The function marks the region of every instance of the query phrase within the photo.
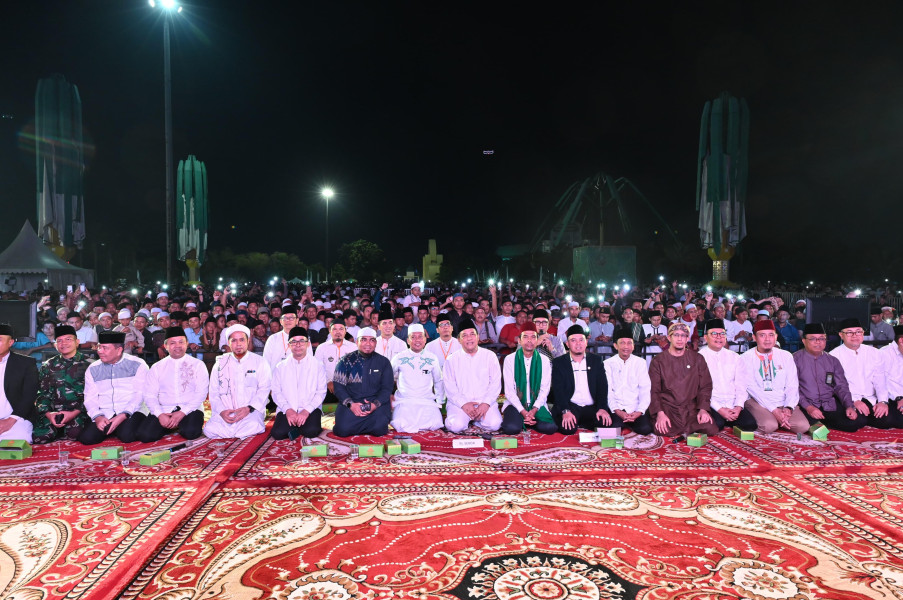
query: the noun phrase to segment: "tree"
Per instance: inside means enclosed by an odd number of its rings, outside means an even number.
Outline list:
[[[356,280],[369,281],[378,279],[381,273],[385,268],[385,256],[383,250],[374,243],[361,239],[354,242],[343,244],[339,249],[337,265],[341,267],[347,276]]]

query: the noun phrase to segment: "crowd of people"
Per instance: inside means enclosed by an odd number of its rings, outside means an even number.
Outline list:
[[[132,291],[79,291],[41,296],[38,307],[41,328],[34,340],[17,340],[13,327],[0,324],[0,438],[46,443],[65,438],[94,446],[113,436],[124,442],[153,442],[172,432],[187,438],[242,438],[264,432],[267,414],[275,413],[271,434],[275,439],[315,437],[322,431],[323,403],[335,403],[335,436],[386,435],[390,427],[405,433],[444,428],[450,432],[498,431],[511,436],[530,428],[541,433],[573,434],[580,428],[612,427],[676,437],[734,427],[747,431],[805,431],[816,421],[836,430],[903,427],[903,331],[892,305],[874,305],[868,324],[851,317],[840,323],[837,348],[823,324],[805,322],[806,301],[787,305],[779,294],[753,300],[701,289],[699,295],[675,283],[653,287],[640,296],[625,290],[591,296],[556,285],[552,290],[490,286],[477,292],[424,290],[421,283],[397,292],[385,284],[367,290],[337,286],[327,290],[249,287],[239,294],[233,287],[209,292],[202,286],[138,297]]]

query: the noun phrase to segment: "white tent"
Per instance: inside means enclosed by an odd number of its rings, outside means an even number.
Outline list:
[[[94,274],[92,270],[79,268],[64,261],[46,247],[36,233],[30,222],[26,221],[17,237],[0,255],[0,288],[4,291],[18,291],[33,290],[46,280],[44,287],[63,291],[68,284],[77,287],[81,282],[93,288]]]

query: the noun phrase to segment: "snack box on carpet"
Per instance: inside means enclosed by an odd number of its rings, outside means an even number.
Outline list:
[[[141,455],[139,461],[140,464],[146,466],[151,466],[170,460],[171,456],[170,450],[163,450],[154,452]]]
[[[91,456],[91,460],[117,460],[121,458],[121,454],[123,450],[123,446],[114,446],[110,447],[104,447],[92,449]]]
[[[695,433],[687,436],[687,442],[689,446],[697,447],[701,447],[707,443],[707,434],[701,433]]]
[[[309,445],[301,446],[302,455],[309,457],[324,457],[328,455],[328,445],[324,444],[313,444]]]
[[[0,443],[0,459],[15,460],[21,460],[32,456],[32,446],[25,440],[2,440]]]
[[[745,431],[736,426],[733,429],[734,434],[741,440],[754,440],[755,434],[754,432]]]
[[[411,439],[399,439],[402,449],[405,454],[417,454],[421,452],[421,447],[419,443]]]
[[[384,453],[384,446],[381,444],[360,444],[358,447],[358,453],[360,457],[383,457]]]
[[[517,438],[509,437],[497,437],[491,439],[491,447],[494,449],[510,449],[517,448]]]

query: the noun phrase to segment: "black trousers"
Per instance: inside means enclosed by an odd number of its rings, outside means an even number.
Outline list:
[[[580,428],[594,430],[599,427],[606,426],[599,420],[595,416],[598,409],[593,405],[583,407],[579,406],[575,406],[573,413],[576,418],[576,424],[570,428],[563,427],[563,412],[556,410],[552,417],[555,419],[559,432],[565,435],[572,435]]]
[[[506,435],[517,435],[523,431],[524,427],[524,421],[523,417],[514,406],[508,405],[502,413],[503,419],[499,430]],[[544,434],[552,434],[558,431],[558,426],[553,422],[544,422],[536,420],[536,424],[528,427]]]
[[[300,433],[301,437],[312,438],[317,437],[322,431],[321,421],[322,413],[321,409],[315,409],[300,427]],[[271,436],[277,440],[283,440],[288,438],[290,428],[286,414],[282,412],[277,412],[271,432]]]
[[[897,400],[892,400],[887,403],[889,409],[887,414],[883,417],[879,419],[874,416],[874,404],[867,400],[862,399],[870,408],[870,413],[867,418],[869,426],[881,429],[903,428],[903,416],[897,406]]]
[[[654,427],[647,411],[645,412],[635,420],[631,422],[624,422],[622,418],[611,410],[612,423],[611,427],[622,428],[626,427],[638,435],[649,435],[653,433]]]
[[[716,426],[721,430],[726,426],[733,428],[735,426],[746,432],[755,432],[758,427],[755,417],[745,408],[743,408],[736,419],[732,421],[728,421],[716,409],[709,409],[709,412],[713,419]]]
[[[363,417],[356,417],[350,409],[341,404],[337,405],[335,416],[335,425],[332,433],[339,437],[349,437],[357,435],[363,435],[382,436],[388,434],[388,427],[391,420],[391,406],[387,403]]]
[[[187,440],[191,440],[196,439],[202,435],[204,413],[200,410],[195,410],[185,415],[174,430],[165,428],[161,425],[157,416],[153,415],[148,415],[138,429],[137,434],[138,440],[144,443],[155,442],[159,440],[164,436],[177,430],[180,435]]]
[[[112,434],[118,438],[122,443],[129,443],[137,441],[137,432],[146,417],[143,413],[136,412],[129,417],[118,426]],[[108,435],[99,429],[93,421],[90,421],[78,437],[78,441],[85,445],[94,445],[102,443],[107,439]]]

